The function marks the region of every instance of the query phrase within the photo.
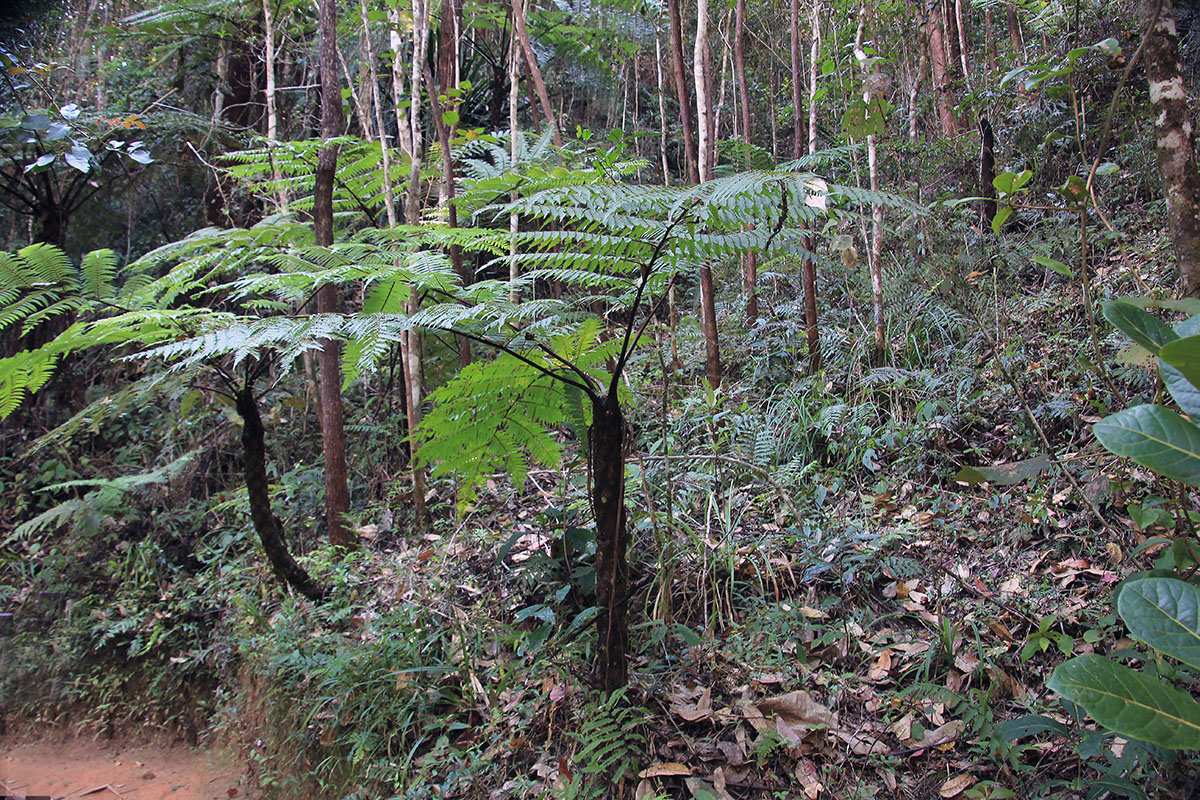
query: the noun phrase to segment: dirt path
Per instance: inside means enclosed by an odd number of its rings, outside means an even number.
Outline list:
[[[226,754],[181,746],[125,745],[118,743],[98,743],[85,738],[58,743],[26,743],[5,740],[0,742],[0,796],[68,798],[74,800],[226,800],[247,796],[241,772]]]

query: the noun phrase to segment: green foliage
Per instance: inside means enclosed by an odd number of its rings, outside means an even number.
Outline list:
[[[1060,665],[1046,684],[1049,688],[1082,707],[1102,725],[1122,735],[1170,749],[1197,749],[1200,745],[1200,704],[1189,694],[1166,684],[1161,677],[1145,672],[1139,672],[1096,654],[1085,654]],[[1126,584],[1118,597],[1118,612],[1134,636],[1153,648],[1195,667],[1200,631],[1197,610],[1200,605],[1200,589],[1183,581],[1170,578],[1145,578]]]
[[[1046,686],[1085,709],[1102,725],[1122,735],[1170,749],[1195,749],[1200,747],[1200,704],[1185,692],[1167,685],[1158,675],[1134,670],[1093,653],[1067,660],[1057,668]],[[1118,591],[1117,610],[1132,635],[1150,647],[1193,668],[1200,668],[1200,588],[1176,578],[1142,577],[1131,580]],[[1156,473],[1194,485],[1200,485],[1200,428],[1170,409],[1155,405],[1142,405],[1111,415],[1093,426],[1095,434],[1105,447],[1116,454],[1128,456]],[[1166,381],[1175,398],[1190,406],[1197,386],[1192,365],[1194,317],[1172,328],[1132,303],[1111,300],[1103,306],[1106,319],[1159,358],[1160,369],[1170,366],[1178,372]]]
[[[637,777],[639,763],[645,754],[646,739],[640,728],[650,716],[648,710],[632,703],[624,687],[587,705],[578,731],[569,733],[582,746],[573,759],[578,767],[563,795],[571,800],[590,798],[611,797],[614,788]]]
[[[558,365],[546,353],[532,349],[525,355],[544,369],[505,353],[490,361],[473,363],[431,395],[432,411],[423,418],[417,436],[423,443],[418,453],[420,462],[433,465],[433,476],[453,474],[461,479],[460,506],[470,503],[493,472],[505,471],[517,487],[523,484],[531,464],[557,467],[562,457],[561,443],[549,431],[566,424],[583,437],[592,414],[579,389],[550,377],[545,373]],[[603,376],[605,360],[613,356],[618,340],[601,341],[602,327],[597,319],[585,320],[574,332],[561,334],[550,341],[551,347],[589,375]]]

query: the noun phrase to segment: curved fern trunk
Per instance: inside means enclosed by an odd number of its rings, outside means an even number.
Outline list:
[[[619,401],[615,391],[605,396],[592,397],[593,416],[590,440],[590,456],[592,479],[592,501],[596,524],[597,540],[596,602],[602,609],[597,619],[598,643],[597,682],[603,690],[610,692],[624,686],[627,681],[628,624],[627,618],[629,571],[627,555],[629,541],[624,507],[625,425]]]
[[[306,597],[315,601],[322,599],[324,591],[291,556],[282,532],[282,526],[272,512],[265,466],[265,431],[252,388],[248,386],[239,391],[235,399],[236,410],[243,419],[242,439],[244,475],[249,501],[252,521],[272,569],[281,582],[290,585]]]

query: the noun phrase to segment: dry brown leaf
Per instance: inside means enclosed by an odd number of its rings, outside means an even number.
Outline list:
[[[705,688],[695,704],[687,704],[679,703],[671,706],[671,711],[689,722],[695,722],[712,716],[711,699],[711,688]]]
[[[868,670],[866,678],[869,681],[876,682],[881,681],[887,678],[892,667],[892,658],[890,650],[884,650],[878,657],[872,667]]]
[[[934,747],[948,743],[957,738],[963,727],[963,722],[960,720],[952,720],[932,730],[927,731],[921,741],[920,746],[925,747]]]
[[[673,776],[687,776],[692,774],[691,768],[681,763],[675,762],[667,762],[652,765],[639,772],[639,778],[645,779],[654,777]]]
[[[756,704],[758,711],[765,716],[771,715],[780,717],[790,726],[803,732],[816,727],[826,727],[832,724],[832,714],[827,708],[814,700],[806,691],[799,690],[760,701]]]
[[[802,606],[797,609],[799,613],[807,618],[814,619],[826,619],[830,616],[826,612],[806,606]]]
[[[975,783],[975,777],[968,773],[962,773],[946,781],[939,789],[939,795],[943,798],[953,798],[960,794],[966,789]]]
[[[635,792],[634,800],[651,800],[659,794],[654,783],[647,779],[640,780]]]
[[[805,798],[809,800],[817,800],[824,787],[820,781],[815,764],[810,759],[801,759],[796,770],[796,777],[800,784]]]
[[[888,753],[890,749],[886,743],[875,736],[862,733],[839,730],[831,730],[836,737],[848,745],[852,753],[856,755],[876,755]]]
[[[888,731],[902,741],[907,742],[912,739],[911,732],[911,727],[914,720],[912,713],[908,713],[888,727]]]
[[[980,661],[977,655],[973,652],[969,650],[961,650],[955,654],[955,666],[965,674],[971,674],[979,665]]]

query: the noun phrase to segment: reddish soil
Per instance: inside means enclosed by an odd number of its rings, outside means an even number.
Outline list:
[[[0,796],[19,797],[39,796],[75,800],[225,800],[247,796],[242,772],[227,754],[182,746],[162,746],[96,742],[88,739],[73,739],[61,743],[0,741]]]

